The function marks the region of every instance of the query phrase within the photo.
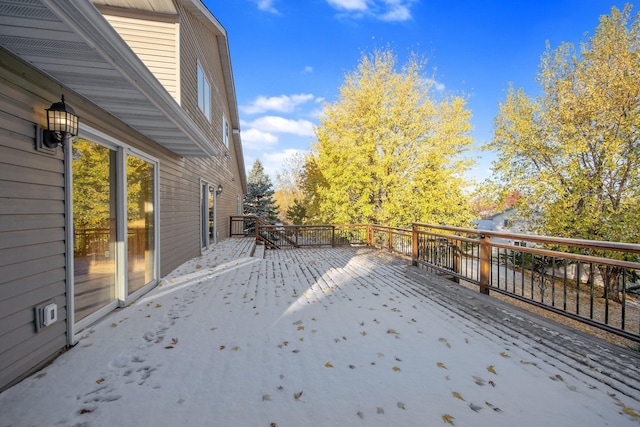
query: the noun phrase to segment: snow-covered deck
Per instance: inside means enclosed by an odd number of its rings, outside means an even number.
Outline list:
[[[640,355],[592,338],[524,312],[408,265],[408,261],[368,248],[327,248],[253,252],[247,239],[228,239],[164,277],[162,284],[137,303],[119,311],[84,333],[79,344],[41,371],[0,395],[0,425],[251,426],[424,426],[453,424],[459,426],[628,426],[640,424]]]

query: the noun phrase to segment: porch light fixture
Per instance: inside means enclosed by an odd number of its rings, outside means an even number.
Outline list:
[[[48,129],[43,130],[42,144],[49,148],[56,148],[58,144],[63,143],[68,137],[77,135],[78,129],[79,118],[71,107],[64,102],[64,95],[61,95],[61,102],[54,103],[47,109],[45,109],[47,117],[47,125]]]
[[[216,190],[216,196],[220,196],[223,190],[223,186],[220,184],[219,184]]]

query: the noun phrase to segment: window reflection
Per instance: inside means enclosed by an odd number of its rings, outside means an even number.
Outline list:
[[[142,159],[127,155],[127,227],[128,233],[127,237],[128,249],[128,289],[129,295],[155,279],[154,201],[154,165]]]
[[[115,251],[116,237],[116,152],[86,139],[80,138],[73,142],[72,156],[73,192],[74,258],[74,312],[76,321],[80,320],[115,300],[116,268],[116,255]]]

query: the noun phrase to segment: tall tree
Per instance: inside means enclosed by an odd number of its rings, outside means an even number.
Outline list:
[[[276,173],[276,190],[274,196],[275,200],[278,205],[281,212],[288,212],[291,207],[295,204],[300,205],[296,208],[297,215],[305,211],[300,209],[303,197],[302,186],[302,175],[304,168],[305,158],[305,154],[299,151],[295,151],[286,158],[283,162],[281,170]],[[303,220],[299,216],[295,216],[299,220]]]
[[[247,193],[244,198],[244,213],[250,215],[255,215],[270,223],[275,223],[278,215],[278,208],[274,200],[274,193],[273,186],[269,177],[264,171],[264,168],[260,161],[256,160],[253,165],[251,170],[247,178]]]
[[[377,51],[370,55],[363,55],[356,70],[347,75],[336,102],[325,107],[316,132],[317,140],[305,167],[304,187],[308,214],[316,221],[346,223],[376,223],[394,226],[406,226],[416,221],[464,225],[471,219],[463,191],[466,183],[462,175],[471,163],[460,155],[470,146],[470,112],[465,108],[466,100],[458,96],[439,96],[434,88],[434,80],[424,75],[424,62],[413,54],[405,65],[398,69],[396,56],[389,50]]]
[[[537,232],[566,237],[627,242],[637,242],[640,237],[640,15],[631,18],[631,6],[627,5],[623,11],[613,7],[610,15],[602,16],[594,34],[588,41],[581,43],[579,53],[570,43],[564,43],[554,50],[548,48],[542,59],[538,80],[542,89],[541,94],[532,99],[520,89],[509,88],[505,102],[501,104],[495,122],[495,136],[487,148],[498,152],[498,159],[494,164],[494,172],[505,187],[518,189],[522,194],[520,208],[525,217],[536,218]],[[610,296],[617,299],[619,270],[601,270],[604,278],[611,278],[609,284]]]

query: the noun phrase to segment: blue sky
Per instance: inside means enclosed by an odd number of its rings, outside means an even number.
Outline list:
[[[245,161],[248,173],[255,159],[260,159],[275,185],[275,174],[281,167],[282,160],[296,151],[307,151],[314,140],[313,127],[317,124],[323,103],[336,101],[345,76],[356,68],[363,53],[370,53],[377,48],[392,48],[402,65],[410,53],[415,51],[428,60],[427,73],[435,70],[436,88],[447,93],[466,95],[472,115],[473,133],[476,147],[491,139],[494,117],[510,83],[532,95],[537,93],[536,77],[546,41],[554,48],[564,41],[577,44],[593,34],[601,15],[608,14],[613,6],[622,9],[625,2],[610,0],[467,0],[203,0],[227,31],[240,116]],[[473,151],[479,165],[469,174],[478,180],[488,177],[493,154]]]

